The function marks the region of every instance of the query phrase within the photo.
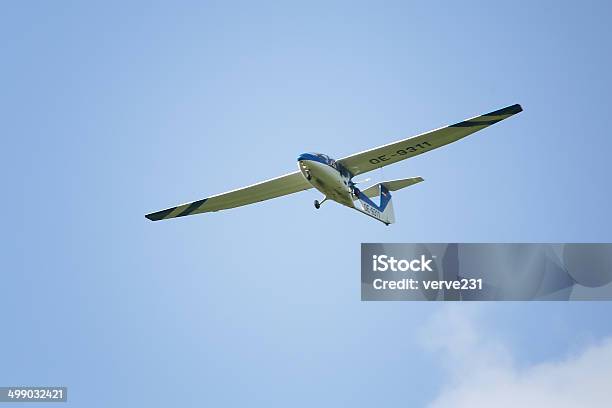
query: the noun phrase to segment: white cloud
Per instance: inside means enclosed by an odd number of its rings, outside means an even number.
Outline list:
[[[448,370],[450,380],[431,404],[431,408],[448,407],[458,408],[499,407],[612,407],[612,337],[586,348],[579,353],[555,362],[544,362],[518,369],[508,347],[485,330],[480,320],[481,308],[464,305],[452,305],[436,315],[420,336],[425,346],[439,355]]]

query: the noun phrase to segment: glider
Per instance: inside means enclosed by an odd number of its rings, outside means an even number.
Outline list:
[[[320,202],[315,199],[314,206],[318,209],[328,198],[376,219],[388,225],[395,222],[393,207],[391,200],[391,192],[422,182],[424,178],[416,177],[387,181],[375,184],[363,190],[359,189],[353,177],[430,151],[456,141],[516,114],[522,111],[522,107],[517,104],[451,125],[335,160],[324,154],[316,153],[303,153],[298,158],[298,171],[242,188],[145,215],[150,220],[155,221],[234,208],[314,188],[324,194],[324,199]],[[372,199],[380,195],[380,200],[377,205]]]

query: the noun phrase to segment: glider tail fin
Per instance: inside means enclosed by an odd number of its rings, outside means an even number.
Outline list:
[[[376,186],[379,188],[380,204],[376,204],[363,192],[356,190],[357,199],[359,204],[355,206],[357,210],[382,222],[388,225],[394,223],[395,221],[392,199],[391,194],[387,187],[382,183],[380,183]],[[374,187],[373,185],[368,190]]]
[[[373,185],[365,190],[361,191],[357,189],[354,190],[354,197],[359,203],[353,207],[361,212],[374,218],[388,225],[394,223],[395,221],[391,192],[419,183],[423,181],[423,177],[414,177],[410,178],[387,181]],[[373,203],[372,198],[380,195],[380,205]]]

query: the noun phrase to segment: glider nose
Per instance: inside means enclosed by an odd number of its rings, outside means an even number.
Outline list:
[[[298,162],[298,167],[300,171],[309,182],[312,178],[312,177],[308,164],[307,166],[307,161],[311,159],[311,155],[307,153],[304,153],[299,156],[297,160]]]

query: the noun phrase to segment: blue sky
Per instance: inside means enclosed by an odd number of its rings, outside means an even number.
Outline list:
[[[130,3],[120,2],[4,3],[0,14],[3,133],[4,211],[0,347],[6,351],[0,369],[0,385],[67,384],[72,406],[203,406],[422,405],[444,400],[444,390],[458,382],[445,358],[449,346],[427,347],[431,322],[476,314],[465,326],[482,338],[492,337],[512,351],[513,365],[527,368],[566,359],[605,342],[612,333],[609,303],[424,304],[408,302],[360,303],[359,251],[361,242],[611,242],[609,173],[611,70],[608,2],[505,2],[308,2]],[[336,158],[516,103],[521,103],[525,112],[447,147],[371,174],[375,180],[422,175],[426,182],[395,194],[396,225],[388,227],[329,202],[316,212],[311,203],[320,196],[312,191],[230,211],[151,224],[143,214],[294,171],[299,153],[318,150]],[[450,343],[458,334],[451,330],[443,335]]]

